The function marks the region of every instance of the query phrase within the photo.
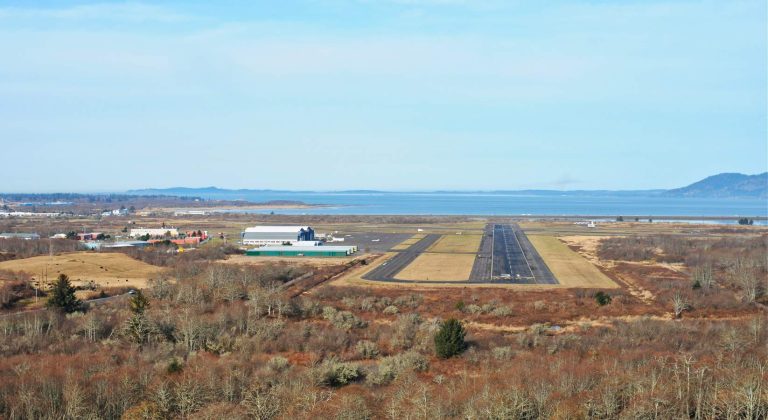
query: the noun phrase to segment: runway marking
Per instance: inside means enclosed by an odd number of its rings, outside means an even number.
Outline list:
[[[515,230],[512,231],[512,232],[515,238],[519,248],[523,256],[532,278],[533,278],[535,282],[536,278],[532,270],[529,262],[526,256],[522,246],[516,234]]]

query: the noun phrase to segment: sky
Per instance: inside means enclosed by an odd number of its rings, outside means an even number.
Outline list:
[[[768,170],[768,13],[765,0],[527,0],[346,0],[87,2],[0,1],[0,192],[97,192],[172,186],[305,190],[379,189],[383,190],[642,189],[679,187],[720,172],[760,173]]]

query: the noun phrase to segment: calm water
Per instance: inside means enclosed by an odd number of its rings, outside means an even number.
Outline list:
[[[314,204],[324,204],[332,206],[309,209],[275,209],[275,213],[286,214],[415,215],[587,215],[612,217],[618,215],[679,216],[731,216],[768,217],[768,201],[760,199],[711,199],[689,198],[603,196],[571,196],[529,195],[489,193],[381,193],[259,192],[244,194],[233,193],[211,194],[204,198],[235,200],[239,199],[258,202],[273,200],[294,200]],[[257,213],[268,213],[272,210],[251,211]]]

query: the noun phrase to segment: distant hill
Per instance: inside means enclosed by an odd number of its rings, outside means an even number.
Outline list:
[[[748,175],[737,173],[724,173],[708,177],[685,187],[666,191],[663,195],[674,197],[731,198],[768,198],[768,172],[755,175]]]
[[[159,188],[137,189],[128,191],[125,193],[134,195],[138,194],[145,195],[182,195],[182,196],[194,194],[200,195],[205,194],[221,194],[238,193],[261,192],[268,192],[275,191],[265,189],[261,190],[239,189],[234,190],[230,189],[224,189],[213,186],[208,187],[201,187],[197,188],[183,187]]]
[[[447,190],[431,191],[424,191],[424,193],[474,194],[478,193],[489,194],[511,194],[545,196],[574,196],[597,197],[601,196],[616,197],[657,197],[661,196],[672,197],[729,198],[768,198],[768,172],[756,175],[747,175],[736,173],[725,173],[712,176],[682,188],[667,190],[660,189],[648,190],[503,190],[451,191]],[[304,194],[318,193],[363,194],[394,194],[399,193],[394,191],[362,190],[313,191],[257,189],[224,189],[216,187],[190,188],[182,187],[173,188],[129,190],[126,194],[183,196],[198,196],[221,199],[231,199],[235,196],[257,195],[271,193]]]

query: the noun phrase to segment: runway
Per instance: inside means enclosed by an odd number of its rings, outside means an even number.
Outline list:
[[[441,237],[441,235],[435,234],[429,234],[405,250],[402,251],[370,272],[362,277],[367,280],[390,281],[395,281],[395,275],[416,259],[421,253],[425,251]]]
[[[524,284],[558,284],[556,279],[526,236],[517,224],[488,224],[485,228],[482,240],[468,280],[464,284],[493,283]],[[424,252],[442,236],[437,234],[430,234],[403,251],[394,256],[362,277],[367,280],[371,280],[404,283],[411,283],[415,281],[398,280],[395,276]],[[441,281],[418,280],[419,283],[446,283]]]

